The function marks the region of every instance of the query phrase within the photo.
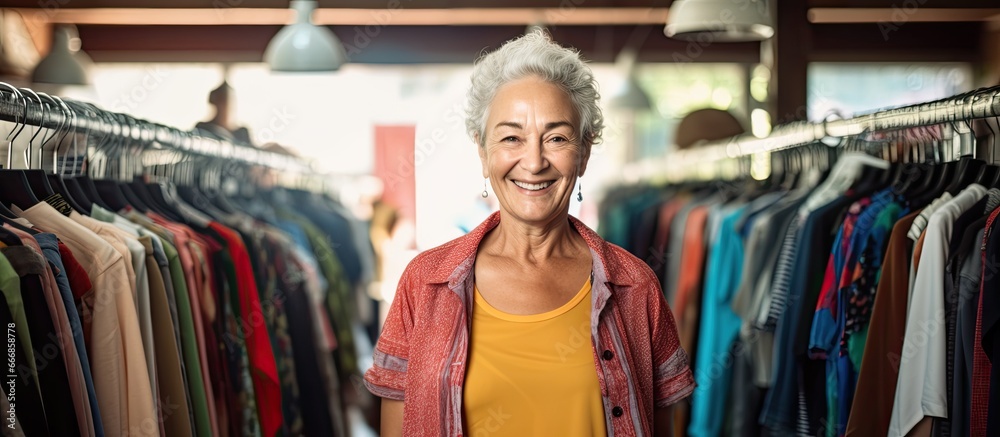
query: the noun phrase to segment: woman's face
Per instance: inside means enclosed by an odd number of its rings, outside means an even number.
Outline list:
[[[536,77],[526,77],[506,84],[500,88],[489,106],[484,145],[480,150],[484,178],[489,178],[502,210],[514,218],[527,223],[545,224],[567,212],[577,177],[583,175],[589,156],[589,148],[578,135],[580,121],[568,94],[555,85]]]

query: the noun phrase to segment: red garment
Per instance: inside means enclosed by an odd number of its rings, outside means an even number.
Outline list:
[[[276,364],[260,301],[248,252],[240,235],[234,231],[216,222],[210,222],[209,227],[225,239],[235,266],[240,299],[241,315],[248,354],[252,369],[251,373],[261,425],[262,435],[273,436],[279,431],[283,423],[282,398],[277,372]]]
[[[981,252],[983,269],[981,273],[980,292],[975,328],[974,351],[973,374],[972,383],[970,437],[986,437],[988,408],[990,387],[991,364],[982,346],[982,314],[983,296],[986,291],[983,288],[987,263],[985,250]],[[986,223],[983,242],[984,248],[989,239],[992,225],[1000,213],[1000,207],[991,213]]]
[[[679,195],[670,201],[663,204],[659,212],[658,222],[655,233],[653,246],[655,251],[654,255],[659,259],[664,259],[666,255],[666,247],[668,243],[672,221],[681,210],[689,202],[689,196],[685,195]]]
[[[85,269],[81,266],[72,252],[61,240],[58,244],[60,254],[69,283],[71,289],[76,299],[80,299],[92,290],[92,285],[90,278]]]
[[[82,299],[92,291],[93,287],[89,276],[86,271],[77,260],[70,248],[60,241],[58,244],[60,252],[60,256],[64,265],[64,269],[74,296],[74,300],[79,310],[84,339],[84,343],[89,349],[90,341],[92,317],[84,317],[87,305],[82,305]]]
[[[680,274],[677,280],[677,291],[675,303],[672,307],[677,323],[681,346],[693,360],[697,353],[696,348],[700,316],[700,304],[706,254],[706,244],[704,240],[706,222],[709,214],[709,208],[705,206],[695,206],[688,215],[684,232]],[[690,421],[690,403],[677,403],[674,417],[675,435],[685,435]]]

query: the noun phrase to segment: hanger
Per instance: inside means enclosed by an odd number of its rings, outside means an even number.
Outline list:
[[[76,112],[69,107],[64,101],[57,96],[52,96],[69,119],[68,127],[63,133],[63,137],[59,139],[59,144],[53,152],[53,170],[54,174],[49,176],[51,182],[54,178],[59,180],[70,198],[82,209],[81,213],[86,214],[90,214],[93,204],[84,192],[78,181],[74,178],[72,174],[67,175],[66,166],[67,158],[63,157],[61,167],[56,167],[59,160],[59,149],[65,142],[66,137],[72,132],[72,151],[74,159],[74,173],[76,170],[76,163],[75,161],[78,156],[77,133],[73,130],[78,126],[77,122],[78,118]]]
[[[122,155],[126,160],[126,168],[130,169],[130,175],[122,180],[117,182],[118,188],[129,205],[141,213],[145,214],[149,209],[144,200],[137,194],[134,191],[129,184],[136,176],[138,172],[134,169],[141,169],[141,156],[145,145],[146,135],[146,131],[143,126],[133,119],[129,118],[125,120],[130,125],[130,132],[133,126],[138,131],[139,138],[132,147],[125,150]]]
[[[879,166],[871,166],[867,165],[861,168],[861,172],[860,177],[855,180],[851,187],[854,192],[860,195],[867,195],[876,191],[886,184],[885,178],[890,166],[889,162],[879,158],[870,155],[870,150],[872,142],[868,142],[860,137],[849,138],[854,145],[855,152],[859,154],[858,156],[870,156],[883,164]]]
[[[112,134],[108,136],[108,140],[104,145],[108,149],[104,151],[106,162],[110,163],[113,159],[116,165],[114,169],[109,164],[105,169],[104,177],[93,181],[101,198],[111,207],[111,211],[118,212],[128,209],[129,204],[119,188],[115,179],[121,177],[122,152],[125,136],[125,127],[120,114],[109,114],[113,119],[112,125],[113,129]]]
[[[931,174],[917,196],[911,200],[913,205],[926,205],[946,192],[946,189],[953,179],[957,166],[957,161],[951,161],[941,162],[944,160],[943,151],[946,146],[946,142],[940,141],[932,137],[931,141],[925,145],[931,145],[931,157],[924,157],[931,166]]]
[[[45,174],[45,178],[48,182],[53,192],[63,198],[70,206],[75,211],[82,214],[89,214],[89,209],[84,209],[71,194],[57,168],[59,148],[65,139],[68,132],[67,126],[69,126],[71,118],[68,113],[62,112],[64,108],[52,97],[44,93],[37,93],[41,97],[52,102],[54,107],[61,112],[63,116],[57,129],[52,132],[52,134],[44,138],[39,148],[38,158],[39,168],[43,168],[45,145],[57,136],[60,136],[53,149],[52,160],[53,170],[53,174]]]
[[[92,178],[86,173],[76,175],[73,179],[77,181],[83,192],[87,200],[107,210],[113,210],[110,206],[106,204],[100,196],[94,183]],[[96,172],[96,167],[89,142],[91,138],[91,123],[87,123],[84,138],[85,143],[83,149],[85,156],[83,163],[79,166],[82,172],[84,171],[82,166],[86,166],[86,172],[91,173]],[[99,110],[94,106],[89,104],[74,102],[74,104],[79,105],[82,113],[91,117],[94,124],[101,124],[102,131],[106,126],[106,118],[103,112]],[[74,155],[74,165],[79,157],[79,155]]]
[[[30,138],[26,149],[27,157],[27,168],[24,172],[31,188],[34,193],[38,198],[43,199],[48,198],[54,194],[54,191],[49,184],[44,171],[39,164],[38,168],[34,168],[36,154],[34,152],[35,140],[43,130],[52,131],[44,126],[48,118],[47,104],[43,102],[37,93],[30,89],[26,88],[19,88],[23,95],[28,95],[33,96],[41,112],[41,120],[38,127]],[[46,135],[42,137],[44,142],[46,138],[51,138],[48,131]],[[37,160],[41,163],[41,158]]]
[[[993,173],[989,179],[984,178],[984,186],[995,188],[1000,188],[1000,166],[998,164],[995,156],[991,156],[991,161],[986,167]],[[998,140],[998,132],[994,131],[991,123],[986,122],[987,127],[991,133],[991,142],[990,155],[994,154],[1000,144]],[[1000,124],[1000,115],[994,115],[994,121]],[[996,91],[991,98],[995,101],[997,95],[1000,91]],[[993,106],[991,103],[991,109]]]
[[[190,160],[185,163],[186,169],[186,177],[178,181],[175,185],[180,198],[189,204],[195,205],[197,209],[218,221],[237,212],[221,192],[221,185],[218,181],[222,178],[221,164],[225,161],[212,162],[215,160],[204,158],[200,161],[204,167],[198,168],[198,162]]]
[[[23,170],[13,170],[13,155],[14,141],[25,128],[28,114],[28,105],[25,98],[18,89],[6,83],[0,82],[0,88],[6,88],[19,100],[23,108],[23,114],[19,121],[15,115],[15,126],[8,134],[5,139],[8,147],[8,151],[5,168],[0,171],[0,185],[6,188],[0,192],[0,200],[7,205],[15,205],[22,209],[26,209],[40,202],[32,191],[27,178]]]
[[[991,161],[987,161],[986,157],[977,156],[979,152],[979,147],[973,147],[974,156],[978,159],[984,162],[975,178],[975,182],[987,188],[993,188],[1000,177],[1000,167]],[[975,113],[971,114],[973,118],[978,118],[987,119],[993,107],[998,91],[991,94],[989,109],[984,108],[984,112],[977,117]],[[990,123],[987,121],[984,123],[990,132],[989,138],[990,142],[990,146],[994,146],[994,140],[996,135]],[[970,107],[970,112],[973,112],[975,107]],[[975,132],[971,135],[975,138]]]
[[[150,206],[158,213],[173,221],[187,224],[189,223],[177,209],[171,201],[172,199],[167,191],[166,184],[170,179],[165,164],[161,168],[164,173],[163,175],[144,184],[145,189],[148,193],[149,197],[153,202]],[[176,150],[171,150],[171,154],[179,154],[180,152]],[[177,164],[170,164],[175,168]]]
[[[965,120],[965,129],[959,129],[954,120],[949,124],[955,134],[956,141],[958,141],[960,146],[969,145],[968,149],[972,151],[971,154],[960,156],[954,172],[950,181],[945,190],[953,195],[957,195],[962,190],[975,182],[986,163],[973,157],[976,149],[975,144],[975,137],[972,133],[972,128],[971,123],[967,117]],[[967,97],[963,103],[967,105],[970,110],[974,107],[972,104],[975,99]],[[953,118],[956,116],[952,110]]]

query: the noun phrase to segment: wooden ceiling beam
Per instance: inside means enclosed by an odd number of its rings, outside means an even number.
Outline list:
[[[118,26],[84,25],[79,27],[83,48],[97,62],[124,61],[140,62],[171,61],[259,62],[268,43],[281,26]],[[485,50],[492,49],[524,32],[523,26],[386,26],[374,37],[370,37],[356,26],[330,26],[348,49],[351,62],[380,64],[447,63],[471,63]],[[660,25],[651,25],[650,34],[640,50],[638,60],[644,62],[755,62],[759,60],[759,43],[699,44],[669,39],[662,35]],[[635,28],[630,26],[556,26],[551,29],[554,39],[562,44],[580,49],[586,59],[596,62],[613,62]]]
[[[908,8],[898,7],[894,8],[812,8],[807,11],[809,23],[819,24],[876,23],[899,24],[914,22],[971,22],[1000,21],[1000,8],[924,8],[920,7]]]
[[[313,17],[313,22],[320,25],[437,26],[474,25],[484,26],[544,24],[555,25],[617,25],[666,24],[668,8],[603,8],[599,7],[539,8],[464,8],[442,9],[404,9],[400,0],[389,0],[389,8],[318,8]],[[26,9],[14,9],[24,15],[43,18],[53,23],[68,23],[80,25],[186,25],[224,26],[229,25],[285,25],[294,22],[294,12],[286,8],[61,8],[52,10]]]

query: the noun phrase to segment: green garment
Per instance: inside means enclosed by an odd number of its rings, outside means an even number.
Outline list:
[[[342,380],[348,380],[351,376],[360,374],[353,335],[351,327],[353,318],[351,309],[355,307],[353,301],[350,285],[339,261],[325,234],[308,220],[302,217],[287,211],[278,211],[279,217],[296,223],[303,229],[309,241],[311,248],[322,274],[327,281],[326,300],[328,316],[335,331],[338,344],[337,351],[337,361],[339,373]]]
[[[21,292],[20,283],[20,277],[5,256],[0,252],[0,292],[3,293],[16,326],[17,334],[20,339],[22,345],[25,345],[24,349],[36,387],[40,387],[34,354],[31,341],[28,323]],[[40,388],[39,390],[39,396],[41,396]]]
[[[191,397],[195,418],[195,426],[198,436],[211,435],[211,421],[209,415],[205,385],[202,375],[194,325],[187,285],[177,250],[171,242],[164,238],[161,242],[169,263],[169,268],[175,296],[182,341],[182,354],[186,369],[186,375],[188,379],[188,389]]]

